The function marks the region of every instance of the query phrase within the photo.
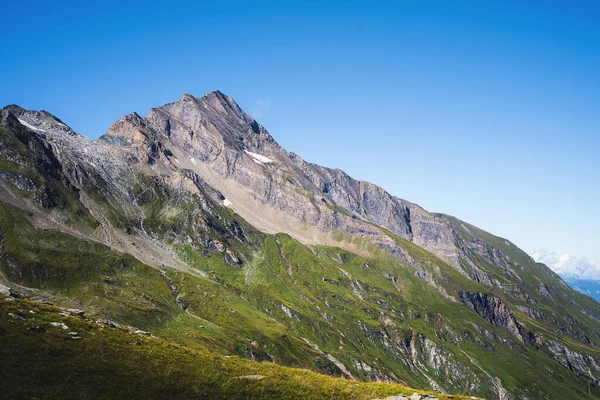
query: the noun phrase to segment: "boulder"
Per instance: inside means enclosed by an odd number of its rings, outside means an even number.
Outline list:
[[[0,294],[7,295],[5,296],[10,296],[11,292],[11,289],[8,287],[1,284],[0,285]]]

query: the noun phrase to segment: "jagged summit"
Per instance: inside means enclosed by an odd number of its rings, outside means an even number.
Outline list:
[[[71,135],[79,135],[61,120],[49,112],[42,110],[41,111],[27,110],[17,105],[8,105],[3,110],[4,112],[12,114],[18,119],[20,123],[31,129],[52,134],[61,134],[65,133]]]
[[[141,117],[136,114],[131,114],[114,123],[109,130],[100,140],[113,145],[120,144],[128,146],[147,145],[149,141],[171,142],[196,156],[204,157],[205,160],[212,160],[222,149],[223,145],[242,151],[247,150],[260,150],[264,142],[277,145],[270,134],[250,116],[244,112],[232,98],[218,91],[214,91],[199,98],[189,94],[184,94],[178,101],[170,103],[151,109],[147,117]]]

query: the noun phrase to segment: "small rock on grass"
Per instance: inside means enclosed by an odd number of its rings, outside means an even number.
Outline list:
[[[10,296],[11,290],[10,288],[1,284],[0,285],[0,293],[6,295],[6,296]]]
[[[115,322],[105,319],[98,319],[95,324],[102,325],[100,326],[104,325],[108,326],[112,328],[120,328],[121,326],[121,325]]]
[[[13,318],[20,320],[24,320],[25,318],[19,315],[13,313],[9,313],[7,314]]]
[[[73,308],[69,308],[65,310],[70,314],[83,317],[85,313],[83,310]]]
[[[51,322],[51,325],[55,327],[57,327],[61,329],[66,330],[70,328],[65,324],[60,322]]]

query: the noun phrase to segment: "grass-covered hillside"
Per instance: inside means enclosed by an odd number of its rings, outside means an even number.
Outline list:
[[[77,238],[57,231],[37,228],[32,225],[30,216],[15,207],[0,203],[0,224],[4,233],[2,267],[3,275],[37,298],[49,298],[56,304],[84,309],[101,317],[147,331],[168,341],[199,352],[244,357],[249,359],[305,368],[325,374],[361,380],[397,381],[416,388],[442,390],[447,393],[475,393],[492,397],[496,378],[505,389],[515,392],[543,393],[549,388],[560,394],[579,393],[581,398],[592,398],[595,387],[533,347],[519,341],[507,330],[487,322],[467,307],[449,300],[424,280],[414,279],[414,269],[382,253],[368,259],[334,247],[306,246],[286,235],[262,235],[262,241],[242,266],[226,262],[226,253],[215,252],[207,257],[186,244],[172,246],[198,275],[169,268],[160,271],[101,244]],[[414,245],[406,244],[408,255],[428,266],[429,273],[435,274],[438,269],[454,279],[445,283],[444,290],[451,294],[461,290],[482,291],[482,287],[458,274],[453,268]],[[121,334],[113,338],[117,342],[130,336]],[[251,368],[252,361],[237,361]],[[71,379],[78,381],[85,376],[77,375]],[[538,372],[541,368],[547,372],[542,377]],[[101,363],[108,372],[113,368]],[[103,374],[98,366],[97,379]],[[256,364],[255,369],[270,364]],[[53,364],[43,361],[44,368]]]
[[[8,399],[43,398],[115,399],[120,398],[160,399],[169,398],[221,399],[372,399],[401,394],[411,395],[417,391],[397,384],[368,383],[322,375],[307,370],[288,368],[265,362],[255,362],[237,357],[227,357],[178,345],[126,327],[110,327],[55,307],[0,295],[0,397]],[[460,399],[466,397],[435,395],[441,399]]]

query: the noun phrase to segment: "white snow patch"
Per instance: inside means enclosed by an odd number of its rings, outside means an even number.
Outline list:
[[[223,205],[226,207],[232,208],[233,205],[229,199],[225,198],[223,201]]]
[[[262,165],[271,163],[275,162],[273,160],[265,156],[259,154],[245,150],[243,151],[250,156],[255,162]]]
[[[191,157],[190,156],[190,161],[195,165],[197,165],[196,161]]]
[[[30,129],[41,132],[45,132],[45,131],[34,126],[21,119],[18,119],[19,122],[23,125]]]

